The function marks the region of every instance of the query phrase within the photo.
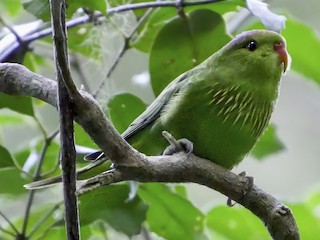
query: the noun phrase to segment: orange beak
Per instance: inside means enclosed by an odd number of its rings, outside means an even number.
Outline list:
[[[286,72],[286,70],[288,66],[288,54],[284,43],[282,42],[277,42],[275,43],[274,44],[274,49],[279,55],[280,59],[283,64],[283,72]]]

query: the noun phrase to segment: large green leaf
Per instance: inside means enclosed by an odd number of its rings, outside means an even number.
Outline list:
[[[304,203],[298,203],[296,204],[290,204],[288,205],[292,211],[297,223],[300,232],[301,238],[302,239],[315,239],[319,238],[320,234],[320,220],[319,215],[316,214],[318,210],[315,208],[313,209],[306,204]],[[318,202],[318,207],[320,203],[320,202]]]
[[[212,11],[205,9],[201,9],[190,13],[187,19],[183,19],[178,17],[167,23],[160,31],[156,38],[151,50],[150,57],[150,62],[149,66],[153,91],[157,95],[174,79],[182,73],[196,66],[219,49],[229,41],[232,38],[226,33],[224,21],[220,15]]]
[[[160,236],[168,240],[173,240],[182,239],[186,240],[191,239],[204,239],[203,229],[204,231],[204,215],[187,200],[183,197],[170,191],[166,186],[161,184],[150,183],[141,185],[139,189],[139,196],[149,204],[149,208],[147,214],[147,221],[151,230],[158,234]]]
[[[4,168],[0,169],[0,194],[5,193],[3,194],[16,195],[27,193],[27,190],[22,186],[30,181],[26,180],[23,176],[23,175],[18,169],[14,168]]]
[[[219,206],[213,208],[207,215],[207,224],[208,228],[214,232],[219,234],[219,236],[222,236],[229,240],[258,240],[256,239],[265,240],[270,239],[269,235],[266,229],[260,219],[258,218],[248,210],[244,208],[235,207],[231,208],[227,206]]]
[[[320,70],[319,66],[320,46],[320,39],[315,30],[308,26],[300,22],[296,21],[292,19],[288,19],[286,25],[286,29],[282,31],[283,36],[287,39],[288,47],[288,51],[292,58],[292,69],[298,72],[308,78],[315,80],[320,85]]]
[[[141,51],[149,53],[152,45],[158,33],[163,26],[171,19],[177,16],[177,11],[173,8],[159,8],[154,10],[149,19],[143,26],[143,27],[139,33],[137,38],[133,39],[131,45]],[[227,12],[232,12],[237,10],[239,6],[245,6],[244,1],[238,0],[232,0],[230,1],[223,1],[205,5],[200,5],[192,6],[184,8],[185,12],[188,13],[200,9],[208,9],[213,11],[221,15]]]
[[[119,132],[123,132],[132,122],[134,119],[146,109],[146,105],[142,100],[135,96],[129,93],[123,93],[121,94],[115,95],[108,103],[108,114],[111,120],[115,127]]]
[[[13,16],[16,16],[22,10],[21,1],[22,0],[1,0],[0,3],[0,14],[2,11],[2,9],[5,9],[7,13],[8,13]]]
[[[32,104],[32,100],[30,97],[20,96],[13,96],[2,93],[0,93],[0,109],[4,108],[8,108],[12,110],[26,115],[33,116],[34,116],[33,106]]]
[[[10,154],[7,149],[0,145],[0,168],[5,168],[14,166],[14,162]]]
[[[278,152],[284,149],[285,147],[283,143],[279,140],[276,134],[276,128],[274,125],[270,125],[259,141],[255,146],[251,153],[254,157],[258,159],[262,159],[270,155]]]
[[[79,197],[80,203],[79,207],[80,215],[80,219],[82,226],[93,223],[95,221],[101,219],[107,222],[116,230],[124,233],[129,236],[132,236],[140,232],[142,223],[145,221],[147,206],[137,196],[134,200],[127,202],[129,194],[129,186],[122,184],[120,185],[116,185],[100,188],[92,192],[83,195]]]

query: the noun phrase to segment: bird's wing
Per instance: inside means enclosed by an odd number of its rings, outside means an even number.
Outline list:
[[[167,104],[174,94],[178,93],[187,83],[192,72],[188,71],[177,78],[168,85],[154,101],[150,104],[146,110],[135,119],[123,133],[122,136],[126,139],[130,138],[133,135],[140,130],[144,128],[154,121],[159,117],[161,112],[165,106]]]
[[[186,86],[192,75],[197,69],[193,69],[182,74],[170,83],[152,103],[148,107],[145,111],[136,118],[122,134],[123,137],[127,140],[133,135],[153,122],[159,117],[161,112],[164,107],[169,101],[175,93],[177,93],[185,86]],[[105,158],[104,152],[99,151],[88,154],[84,158],[85,160],[90,161],[96,161]]]

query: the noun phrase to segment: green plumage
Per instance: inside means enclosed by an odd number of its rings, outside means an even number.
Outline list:
[[[278,90],[280,81],[287,64],[287,57],[285,47],[285,40],[278,34],[270,31],[260,30],[241,33],[224,47],[201,64],[180,76],[168,85],[149,107],[135,120],[123,134],[124,138],[138,150],[148,155],[160,155],[168,144],[161,134],[164,129],[169,132],[177,139],[186,138],[194,144],[194,154],[212,161],[229,169],[238,164],[250,151],[266,128],[268,124],[278,96]],[[284,47],[279,49],[274,46],[280,43]],[[95,153],[87,158],[94,158],[100,153]]]

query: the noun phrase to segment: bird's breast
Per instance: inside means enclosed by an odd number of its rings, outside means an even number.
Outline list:
[[[248,92],[243,92],[240,87],[234,86],[222,86],[218,83],[207,87],[201,86],[197,88],[192,88],[176,96],[168,106],[161,119],[165,130],[169,131],[177,138],[186,138],[193,142],[194,146],[194,153],[199,156],[210,160],[227,168],[231,168],[242,160],[250,151],[266,127],[268,125],[273,107],[271,102],[263,101],[263,99],[256,99],[252,93]]]

